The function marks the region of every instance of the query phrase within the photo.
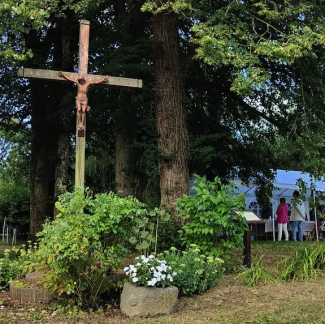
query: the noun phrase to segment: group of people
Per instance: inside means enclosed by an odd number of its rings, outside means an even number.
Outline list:
[[[293,241],[297,241],[297,231],[298,233],[298,237],[299,241],[303,241],[303,222],[307,217],[305,208],[303,202],[299,199],[299,195],[300,195],[298,191],[293,191],[293,199],[292,203],[290,220],[292,231],[292,237]],[[288,206],[286,202],[285,198],[280,198],[280,204],[278,207],[276,212],[277,216],[276,222],[278,225],[278,241],[281,241],[282,235],[282,231],[285,237],[285,241],[289,241],[289,237],[287,225],[289,223],[288,210]]]

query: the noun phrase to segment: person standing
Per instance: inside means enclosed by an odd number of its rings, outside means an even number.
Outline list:
[[[303,230],[302,225],[303,227],[303,221],[304,221],[306,217],[306,213],[305,208],[303,202],[299,201],[299,195],[300,195],[298,191],[294,191],[293,194],[293,200],[292,209],[291,213],[290,220],[292,227],[292,235],[293,241],[297,241],[297,230],[298,232],[298,237],[299,241],[303,241]]]
[[[288,215],[288,206],[286,203],[286,202],[285,198],[280,198],[280,204],[278,207],[276,212],[277,216],[276,222],[278,225],[278,241],[281,241],[282,235],[282,230],[284,233],[285,237],[285,241],[288,241],[289,237],[287,227],[287,223],[289,222]]]

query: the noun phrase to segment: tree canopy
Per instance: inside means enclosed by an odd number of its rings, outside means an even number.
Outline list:
[[[90,72],[140,78],[144,81],[143,92],[115,89],[93,89],[88,93],[94,106],[87,121],[87,146],[86,181],[97,192],[117,188],[116,182],[121,181],[135,195],[156,204],[160,197],[170,191],[161,180],[168,174],[184,172],[183,183],[176,195],[180,196],[187,186],[184,179],[194,172],[212,179],[217,175],[225,179],[238,175],[244,179],[258,175],[262,181],[273,176],[273,170],[279,168],[306,171],[318,176],[325,175],[324,150],[324,91],[325,1],[222,1],[200,0],[148,1],[112,1],[100,2],[96,0],[73,1],[53,0],[45,2],[31,1],[27,4],[1,0],[0,4],[1,34],[0,48],[1,88],[1,123],[14,117],[27,124],[34,139],[45,139],[50,128],[53,132],[45,152],[51,152],[53,166],[61,157],[56,146],[61,135],[65,134],[72,153],[71,141],[74,131],[74,89],[68,87],[54,91],[46,84],[19,83],[13,79],[14,70],[25,60],[24,65],[60,70],[64,68],[75,69],[77,64],[77,35],[78,21],[81,17],[91,20]],[[48,122],[43,130],[37,133],[37,121]],[[122,154],[125,162],[117,166],[117,154]],[[124,179],[114,177],[115,170],[124,175]],[[71,176],[74,167],[71,161],[68,172]],[[184,157],[177,161],[181,151]],[[165,24],[168,18],[173,25]],[[64,132],[61,127],[66,120]]]

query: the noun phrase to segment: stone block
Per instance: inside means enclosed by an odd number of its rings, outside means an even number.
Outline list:
[[[46,278],[46,274],[41,273],[37,272],[34,272],[26,274],[25,281],[29,283],[36,284],[40,281]]]
[[[10,298],[14,300],[23,301],[21,302],[42,303],[49,303],[55,296],[47,290],[43,288],[37,287],[17,287],[14,283],[10,283]]]
[[[178,298],[178,288],[171,286],[165,288],[147,287],[142,287],[136,286],[129,282],[124,285],[121,297],[121,302],[120,306],[122,314],[126,315],[130,317],[154,317],[154,316],[170,314],[177,310]]]

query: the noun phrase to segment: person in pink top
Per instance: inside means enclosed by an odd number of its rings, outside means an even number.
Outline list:
[[[280,198],[280,204],[277,209],[276,213],[277,215],[276,223],[278,224],[278,241],[281,241],[282,235],[282,229],[285,235],[285,241],[288,241],[289,237],[287,227],[287,223],[289,222],[288,215],[288,206],[286,203],[286,202],[285,198]]]

